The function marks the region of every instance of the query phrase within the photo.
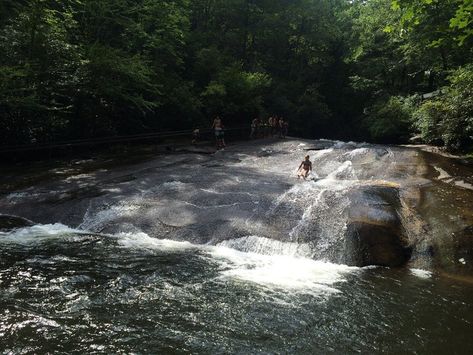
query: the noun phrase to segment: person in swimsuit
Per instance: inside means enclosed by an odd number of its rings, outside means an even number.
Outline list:
[[[216,142],[217,149],[223,149],[225,146],[224,137],[223,124],[221,118],[218,116],[214,119],[212,127],[213,128],[215,132]]]
[[[258,134],[258,130],[259,128],[260,122],[259,118],[256,118],[252,121],[251,126],[251,130],[250,137],[251,139],[256,138],[257,138]]]
[[[273,116],[270,116],[268,120],[266,125],[265,126],[265,132],[264,136],[267,137],[271,135],[272,125],[273,120]]]
[[[287,121],[288,120],[284,121],[283,128],[283,138],[286,138],[288,132],[288,128],[289,124]]]
[[[279,120],[278,116],[274,116],[272,121],[271,124],[271,135],[272,137],[276,136],[278,132],[278,128]]]
[[[283,118],[281,117],[279,117],[278,128],[279,138],[283,138],[284,122]]]
[[[306,156],[305,159],[300,165],[297,173],[298,179],[302,177],[304,179],[306,179],[310,171],[311,173],[312,169],[312,164],[310,160],[310,156]]]

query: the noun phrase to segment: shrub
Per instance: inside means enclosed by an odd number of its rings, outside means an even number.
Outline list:
[[[219,73],[218,80],[214,80],[209,83],[201,95],[209,114],[215,114],[219,113],[231,118],[245,120],[263,110],[263,101],[264,95],[271,83],[271,77],[264,73],[255,73],[243,71],[240,66],[233,66]]]
[[[429,143],[441,141],[449,151],[469,149],[473,144],[473,65],[469,65],[455,71],[449,76],[450,86],[446,87],[442,89],[443,94],[438,98],[422,103],[418,109],[414,112],[414,126],[419,129],[423,139]]]
[[[409,139],[411,117],[413,110],[412,100],[400,97],[393,96],[386,100],[379,101],[369,108],[367,113],[363,120],[363,127],[367,130],[371,140],[381,143],[398,143],[405,142]]]

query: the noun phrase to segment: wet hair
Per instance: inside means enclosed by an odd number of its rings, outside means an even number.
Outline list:
[[[309,159],[310,157],[308,154],[305,158],[305,159]]]

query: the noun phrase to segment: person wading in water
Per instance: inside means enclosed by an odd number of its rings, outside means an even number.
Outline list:
[[[310,156],[306,156],[305,159],[300,165],[297,173],[298,179],[301,177],[305,179],[306,179],[310,171],[311,173],[312,169],[312,162],[308,159],[310,159]]]

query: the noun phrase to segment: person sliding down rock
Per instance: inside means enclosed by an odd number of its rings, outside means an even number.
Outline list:
[[[311,173],[312,169],[312,164],[310,160],[309,161],[310,157],[311,156],[307,155],[300,165],[298,169],[297,175],[299,180],[302,176],[303,179],[306,179],[310,171]]]

